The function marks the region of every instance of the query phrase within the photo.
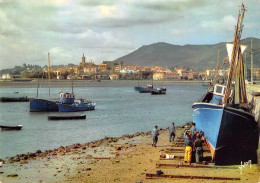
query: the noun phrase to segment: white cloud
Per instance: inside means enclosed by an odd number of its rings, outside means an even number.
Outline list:
[[[99,11],[99,13],[104,17],[116,17],[117,15],[118,10],[117,9],[115,6],[107,6],[101,5],[103,6],[99,6],[100,13]]]
[[[200,23],[200,27],[205,30],[202,31],[222,32],[221,31],[229,32],[234,30],[234,26],[236,25],[236,20],[233,16],[229,15],[227,15],[222,18],[223,19],[206,20],[202,20]]]
[[[230,30],[230,29],[233,30],[233,28],[236,24],[236,18],[235,20],[234,16],[230,15],[226,15],[228,16],[223,17],[221,21],[221,23],[225,29]]]

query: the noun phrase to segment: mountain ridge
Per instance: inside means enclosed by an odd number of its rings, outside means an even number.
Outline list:
[[[153,66],[157,65],[162,66],[188,67],[190,67],[199,70],[216,67],[217,57],[218,48],[220,48],[220,64],[226,55],[227,56],[226,46],[226,42],[221,42],[216,44],[196,45],[189,44],[183,45],[174,45],[169,43],[163,42],[159,42],[157,43],[153,43],[149,45],[144,45],[136,50],[130,53],[115,60],[116,61],[122,61],[126,64],[131,64],[143,66]],[[254,68],[260,68],[260,50],[254,53]],[[251,51],[251,38],[246,38],[241,40],[241,44],[248,45],[246,51]],[[256,38],[252,38],[253,40],[253,49],[257,49],[260,48],[260,39]],[[248,53],[246,60],[248,67],[250,64],[250,56]],[[244,58],[245,60],[245,53]]]

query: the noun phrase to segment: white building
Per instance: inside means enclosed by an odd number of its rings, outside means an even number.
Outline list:
[[[11,79],[12,77],[8,72],[7,74],[3,74],[2,77],[2,79]]]

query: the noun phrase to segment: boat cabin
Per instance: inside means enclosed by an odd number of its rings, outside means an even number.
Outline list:
[[[216,84],[214,88],[213,95],[211,102],[211,103],[216,104],[222,105],[220,104],[224,103],[222,101],[225,93],[226,87],[227,86]]]
[[[147,84],[147,88],[152,89],[153,87],[153,85],[151,84]]]
[[[72,104],[74,101],[75,97],[73,93],[64,92],[60,92],[60,100],[58,100],[62,103],[67,104]]]

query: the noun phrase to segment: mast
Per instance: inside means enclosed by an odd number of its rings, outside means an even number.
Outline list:
[[[73,81],[75,80],[72,80],[72,95],[73,93]]]
[[[252,36],[251,38],[251,86],[253,83],[253,49],[252,40]]]
[[[226,89],[223,101],[224,106],[225,105],[227,105],[229,96],[230,94],[230,89],[232,82],[233,68],[234,70],[235,61],[238,56],[238,53],[240,45],[240,40],[242,32],[243,27],[242,24],[244,16],[245,10],[243,3],[242,4],[241,9],[238,14],[238,18],[236,27],[234,35],[233,48],[231,59],[231,60],[227,82]]]
[[[215,76],[216,78],[219,68],[219,60],[220,52],[220,48],[219,46],[218,51],[217,61],[216,72]]]
[[[49,51],[48,54],[48,75],[49,89],[49,101],[50,99],[50,64]]]
[[[207,91],[208,93],[209,91],[212,87],[213,87],[217,80],[219,73],[219,72],[222,68],[224,66],[225,62],[223,62],[223,64],[221,68],[219,68],[219,60],[220,50],[220,46],[218,49],[217,64],[215,72],[215,76],[213,81],[209,83],[209,85]]]
[[[37,97],[38,99],[38,95],[39,85],[39,71],[38,73],[38,77],[37,90]]]

